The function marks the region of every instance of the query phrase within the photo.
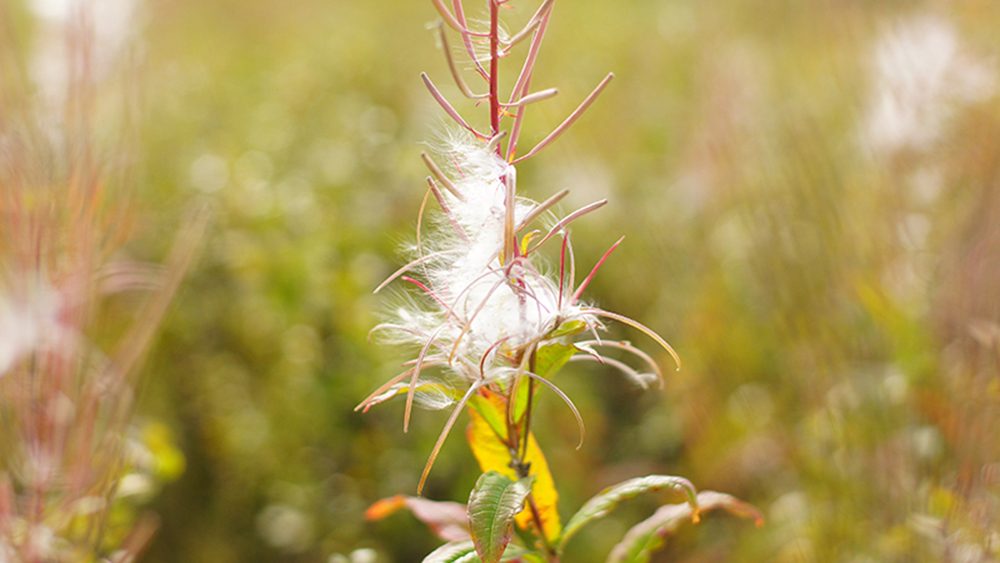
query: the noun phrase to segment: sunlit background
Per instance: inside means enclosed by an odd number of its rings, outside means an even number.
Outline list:
[[[626,238],[589,287],[590,299],[654,328],[678,350],[684,363],[661,390],[641,391],[610,368],[574,362],[557,377],[584,414],[588,437],[579,451],[572,414],[550,395],[543,398],[536,428],[560,491],[564,517],[604,486],[649,472],[684,476],[701,488],[730,492],[762,509],[765,527],[720,514],[681,529],[653,560],[693,562],[996,562],[1000,557],[1000,92],[1000,4],[993,0],[957,2],[558,0],[532,84],[557,88],[561,95],[531,107],[522,139],[529,147],[560,122],[609,70],[617,77],[587,114],[560,140],[520,168],[519,186],[536,200],[570,187],[563,211],[606,197],[611,204],[573,224],[578,263],[587,269],[623,234]],[[131,240],[122,253],[162,261],[191,206],[205,206],[213,218],[143,368],[133,431],[143,435],[161,470],[135,510],[155,512],[161,523],[144,561],[199,563],[309,562],[404,563],[420,561],[438,542],[408,513],[368,524],[362,511],[378,498],[416,491],[416,483],[448,411],[419,411],[404,435],[401,400],[360,415],[352,409],[407,358],[406,351],[366,340],[388,302],[371,290],[405,261],[397,250],[413,238],[426,172],[418,156],[448,125],[418,76],[425,70],[452,100],[459,100],[432,30],[437,14],[429,0],[94,0],[95,71],[136,97]],[[2,47],[25,65],[41,97],[59,97],[65,26],[75,13],[61,0],[2,0]],[[429,498],[464,502],[480,471],[458,432],[447,442],[424,492]],[[658,498],[631,501],[576,539],[565,562],[601,562],[626,529],[652,511]],[[525,22],[538,2],[513,0],[509,22]],[[463,100],[456,107],[476,123],[486,122],[485,109]],[[645,337],[614,325],[612,332],[653,351]],[[481,16],[486,2],[466,2],[471,15]]]

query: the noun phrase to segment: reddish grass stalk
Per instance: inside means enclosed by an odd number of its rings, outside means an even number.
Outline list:
[[[138,470],[130,452],[134,391],[141,361],[196,249],[207,217],[202,212],[186,219],[164,267],[139,267],[118,258],[134,224],[133,184],[121,165],[133,159],[130,105],[107,99],[114,89],[97,78],[95,68],[96,37],[83,5],[65,25],[67,77],[63,106],[48,107],[29,78],[31,55],[13,44],[7,3],[0,5],[0,139],[0,297],[0,559],[29,563],[46,561],[107,560],[116,549],[115,559],[136,558],[155,530],[155,520],[142,519],[127,533],[127,522],[113,521],[128,514],[118,495],[121,478]],[[115,291],[151,288],[146,304],[121,320],[124,330],[105,324]],[[116,124],[94,122],[99,109],[112,104],[122,122],[118,141],[106,147],[103,141]],[[113,279],[117,273],[128,273],[126,281]]]

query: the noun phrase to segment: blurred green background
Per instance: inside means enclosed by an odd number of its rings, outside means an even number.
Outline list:
[[[758,506],[768,519],[763,529],[720,513],[672,538],[656,561],[841,562],[997,561],[1000,554],[1000,213],[1000,5],[993,0],[959,2],[578,0],[557,2],[533,82],[538,89],[557,85],[562,94],[530,109],[522,144],[530,146],[558,124],[609,70],[617,76],[592,109],[559,141],[520,168],[520,188],[536,200],[570,187],[564,211],[606,196],[611,204],[573,225],[578,263],[587,270],[620,235],[627,237],[590,286],[590,299],[654,328],[677,348],[685,367],[668,375],[665,390],[639,391],[610,369],[573,363],[558,376],[587,422],[588,438],[579,452],[573,416],[551,397],[542,402],[537,432],[553,468],[565,518],[593,493],[622,479],[654,472],[686,476],[700,488],[729,492]],[[150,504],[163,521],[147,562],[417,562],[437,544],[431,534],[406,513],[366,524],[361,512],[379,497],[413,493],[446,412],[418,411],[408,434],[402,434],[402,400],[359,414],[352,408],[405,361],[408,352],[365,340],[387,305],[371,289],[404,262],[397,248],[412,238],[426,174],[418,154],[444,129],[444,116],[418,79],[425,70],[466,115],[482,124],[485,110],[458,98],[429,25],[437,16],[429,0],[151,0],[134,7],[142,107],[136,255],[162,256],[186,206],[206,201],[215,214],[199,260],[177,297],[147,368],[139,418],[165,423],[186,459],[186,471]],[[625,530],[669,496],[629,502],[570,545],[566,562],[600,562]],[[479,469],[458,432],[445,445],[425,491],[429,498],[464,501]],[[508,21],[524,22],[538,3],[515,0]],[[652,343],[617,326],[611,330],[652,351]]]

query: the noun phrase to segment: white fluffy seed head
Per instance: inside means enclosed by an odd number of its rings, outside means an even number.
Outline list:
[[[399,338],[422,347],[422,358],[446,358],[454,369],[467,380],[488,377],[511,365],[498,351],[517,348],[543,337],[561,321],[581,319],[593,326],[597,321],[568,300],[567,290],[561,294],[557,282],[542,274],[528,258],[520,257],[507,264],[503,263],[508,185],[515,186],[516,169],[496,155],[487,145],[466,135],[454,134],[445,140],[441,152],[456,194],[441,189],[448,215],[437,222],[434,232],[424,235],[423,248],[417,250],[417,259],[430,253],[439,253],[439,257],[414,268],[415,273],[426,273],[424,282],[431,295],[423,306],[410,299],[397,313],[390,326]],[[537,204],[520,198],[514,206],[513,224],[518,226]]]

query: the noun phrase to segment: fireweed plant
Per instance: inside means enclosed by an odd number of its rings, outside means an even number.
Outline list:
[[[554,374],[570,360],[593,360],[616,368],[644,389],[663,375],[651,356],[627,342],[602,339],[605,320],[619,321],[645,333],[681,364],[674,350],[655,332],[630,318],[589,305],[581,299],[586,287],[620,240],[613,245],[578,285],[569,224],[606,204],[603,199],[559,218],[552,210],[569,192],[565,189],[538,203],[516,195],[516,164],[534,156],[561,135],[593,102],[613,77],[610,73],[561,124],[526,153],[518,155],[518,143],[527,106],[556,95],[555,88],[532,92],[530,86],[538,53],[552,14],[554,0],[544,0],[522,30],[506,34],[498,16],[513,0],[488,0],[489,23],[475,24],[467,18],[462,1],[431,0],[442,18],[436,27],[451,74],[461,92],[489,108],[489,131],[476,130],[458,113],[425,73],[420,75],[429,92],[457,126],[446,137],[439,164],[427,154],[421,155],[430,172],[427,192],[420,210],[413,260],[383,281],[377,292],[396,279],[412,284],[424,297],[421,305],[414,299],[373,330],[420,350],[404,371],[383,384],[357,407],[361,411],[399,395],[405,395],[404,432],[408,427],[414,403],[433,408],[453,408],[426,464],[416,492],[419,496],[439,451],[463,410],[471,415],[466,437],[483,471],[465,506],[400,495],[377,502],[365,514],[372,521],[407,507],[447,543],[428,555],[424,562],[524,560],[558,562],[567,541],[585,524],[608,513],[618,502],[643,492],[666,489],[683,493],[686,502],[662,506],[653,516],[630,529],[608,557],[613,562],[645,562],[666,534],[688,517],[697,523],[700,511],[718,507],[761,521],[755,509],[723,493],[700,492],[684,477],[653,475],[635,478],[609,488],[590,500],[563,525],[558,512],[558,496],[546,460],[531,431],[532,414],[541,390],[548,389],[566,403],[578,422],[582,444],[585,425],[571,399],[553,381]],[[501,99],[498,66],[524,40],[528,50],[509,96]],[[436,236],[421,241],[420,234],[425,208],[432,195],[440,208]],[[461,71],[449,47],[445,24],[459,34],[470,69]],[[558,246],[558,268],[551,276],[539,265],[538,250],[545,244]],[[600,352],[609,348],[632,355],[649,369],[643,372]],[[462,72],[469,72],[482,92],[467,84]],[[511,543],[516,529],[520,544]],[[532,228],[547,220],[547,228]]]
[[[14,44],[10,11],[0,2],[0,366],[0,563],[118,563],[137,560],[157,528],[157,517],[140,511],[145,498],[182,469],[183,460],[162,424],[138,425],[133,416],[142,360],[196,250],[206,217],[201,211],[188,216],[165,263],[156,264],[129,259],[124,251],[135,223],[134,126],[130,120],[133,98],[116,90],[117,73],[99,68],[118,68],[98,57],[97,38],[88,7],[84,4],[52,36],[64,44],[65,84],[50,103]]]

